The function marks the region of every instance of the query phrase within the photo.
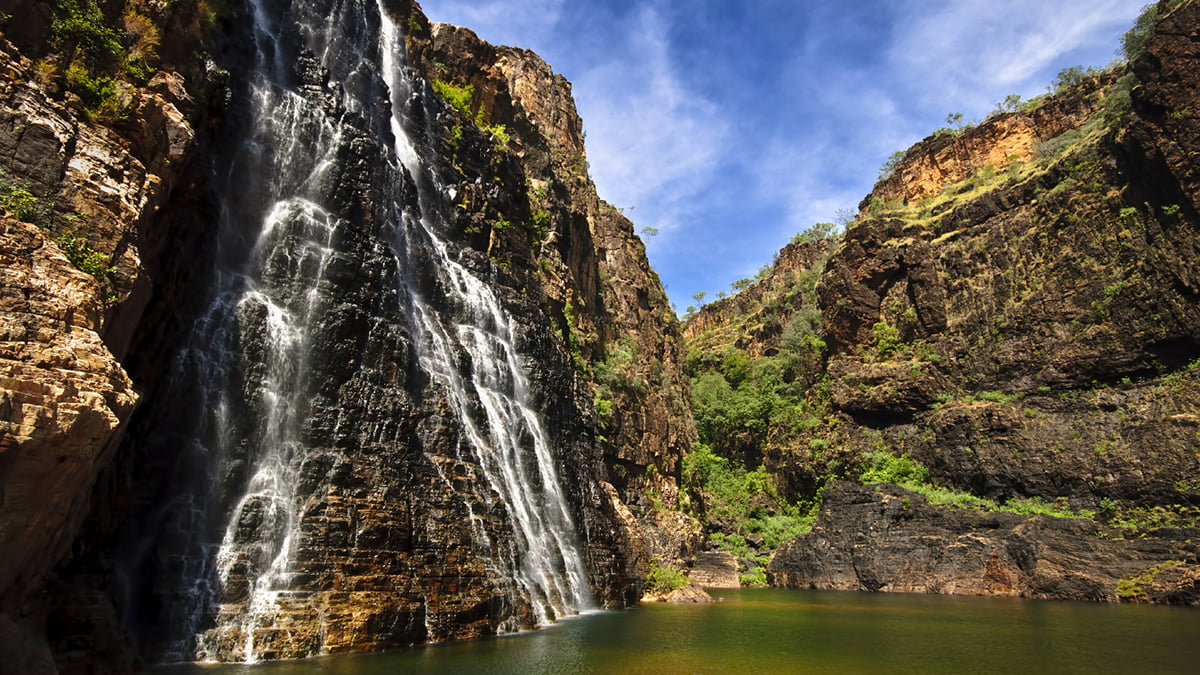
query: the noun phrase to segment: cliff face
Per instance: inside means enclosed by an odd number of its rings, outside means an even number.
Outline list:
[[[52,568],[67,555],[90,509],[93,490],[109,462],[140,394],[120,361],[151,291],[142,243],[158,235],[154,212],[168,200],[182,164],[194,149],[193,122],[205,112],[190,93],[208,88],[202,69],[171,67],[176,50],[164,48],[162,69],[135,83],[121,82],[119,115],[103,116],[82,100],[64,75],[69,59],[61,48],[74,45],[51,30],[54,7],[48,3],[4,2],[0,7],[7,17],[0,46],[5,66],[0,82],[0,195],[4,212],[0,229],[0,274],[4,278],[0,318],[0,508],[0,659],[26,673],[54,668],[42,638],[49,605],[43,587]],[[170,24],[195,24],[196,3],[180,1],[145,26],[156,31]],[[180,29],[176,49],[198,44],[198,34]]]
[[[785,328],[799,310],[805,306],[804,291],[811,291],[811,283],[819,274],[830,249],[830,239],[818,238],[811,241],[790,243],[779,251],[769,271],[765,276],[734,295],[703,306],[689,317],[684,327],[684,337],[690,346],[701,351],[718,351],[730,348],[742,350],[752,357],[769,356],[778,353]]]
[[[804,413],[798,420],[779,405],[759,446],[780,490],[806,499],[828,484],[815,529],[780,550],[768,572],[780,585],[1116,599],[1119,584],[1169,566],[1177,589],[1160,588],[1149,600],[1195,603],[1196,533],[1200,463],[1196,419],[1200,322],[1197,301],[1197,206],[1195,149],[1195,30],[1200,12],[1194,3],[1185,3],[1163,17],[1146,53],[1125,69],[1088,79],[1029,110],[999,115],[973,128],[931,137],[911,148],[889,178],[881,181],[830,255],[817,286],[821,347],[829,349],[816,384],[791,400]],[[723,325],[702,312],[687,330],[690,346],[701,351]],[[838,479],[902,482],[931,498],[848,487]],[[887,456],[914,462],[916,474],[878,469]],[[1083,516],[1068,526],[1047,519],[1050,510],[1029,505],[1056,505],[1056,516]],[[1079,585],[1048,580],[1047,575],[1082,579]],[[763,353],[770,340],[741,350]],[[985,513],[968,516],[947,502]]]
[[[146,25],[136,3],[103,3],[89,19],[115,25],[130,56],[151,24],[160,38],[150,74],[141,79],[115,75],[115,100],[82,93],[72,45],[49,39],[62,32],[49,5],[16,3],[12,14],[0,142],[6,175],[3,256],[5,337],[0,454],[0,644],[30,672],[91,667],[130,668],[140,659],[271,658],[382,648],[528,628],[587,604],[624,605],[638,598],[649,555],[680,560],[694,544],[694,524],[675,509],[679,458],[693,442],[678,327],[630,223],[598,198],[589,179],[569,84],[531,52],[488,46],[463,29],[430,25],[414,3],[384,3],[405,44],[392,44],[374,6],[270,10],[281,33],[264,47],[239,9],[220,20],[181,2]],[[16,212],[12,186],[29,192],[47,212]],[[335,17],[335,35],[303,29],[310,15]],[[198,52],[205,34],[224,40],[208,60]],[[492,459],[491,449],[512,454],[513,475]],[[538,565],[562,576],[543,589]],[[280,172],[279,138],[294,144]],[[255,72],[256,50],[278,55]],[[523,513],[530,498],[542,516]]]

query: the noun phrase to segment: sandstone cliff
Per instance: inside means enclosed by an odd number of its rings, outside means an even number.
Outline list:
[[[43,587],[52,568],[67,556],[88,512],[96,483],[108,464],[140,394],[120,362],[151,291],[143,243],[158,236],[154,212],[169,199],[182,165],[194,149],[193,123],[205,113],[191,93],[208,88],[203,67],[187,49],[198,45],[196,2],[177,2],[142,25],[148,35],[176,25],[180,39],[151,58],[154,66],[133,81],[119,80],[112,114],[104,114],[83,98],[67,70],[87,57],[75,38],[51,29],[57,8],[49,2],[2,2],[0,9],[7,17],[0,45],[5,65],[0,80],[0,195],[4,212],[0,233],[0,275],[4,277],[0,324],[0,598],[0,659],[27,673],[53,669],[43,638],[49,607]],[[144,19],[145,6],[133,2],[109,8],[111,20],[134,14]]]
[[[1197,203],[1195,151],[1195,32],[1200,16],[1196,3],[1169,3],[1146,53],[1127,67],[1086,79],[1020,111],[997,115],[973,128],[942,132],[914,146],[862,204],[862,210],[824,262],[815,294],[821,315],[809,355],[820,354],[820,372],[798,393],[786,377],[771,391],[769,412],[736,423],[757,429],[753,448],[726,441],[721,451],[763,460],[782,493],[807,500],[838,478],[857,480],[882,457],[910,458],[929,478],[876,475],[872,480],[910,481],[942,505],[917,504],[921,498],[838,487],[826,490],[816,529],[782,548],[768,570],[774,583],[801,586],[1117,599],[1118,584],[1168,566],[1177,589],[1123,597],[1193,603],[1197,553],[1186,543],[1196,531],[1200,464],[1196,419],[1200,355],[1197,272]],[[764,356],[779,343],[750,331],[719,337],[746,317],[722,315],[737,296],[700,312],[686,330],[693,353],[705,356],[693,374],[732,372],[740,353]],[[1042,578],[1048,568],[1087,577],[1088,592]],[[1031,542],[1032,556],[1019,562],[1007,557],[1016,540]],[[1025,516],[961,514],[946,502]],[[1049,512],[1083,519],[1069,525],[1045,520]],[[757,308],[780,300],[773,296],[749,303]],[[701,432],[713,425],[697,409]],[[911,512],[895,505],[912,499]],[[1141,536],[1158,543],[1133,544]],[[905,563],[917,551],[920,563]]]

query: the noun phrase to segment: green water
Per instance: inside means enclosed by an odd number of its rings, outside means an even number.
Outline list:
[[[622,673],[1189,673],[1200,673],[1200,610],[1136,605],[1113,605],[962,597],[745,589],[712,592],[725,602],[698,606],[649,605],[626,611],[596,613],[566,621],[545,630],[492,640],[438,645],[392,654],[338,656],[249,666],[187,666],[162,669],[162,675],[312,675],[379,675],[397,673]]]

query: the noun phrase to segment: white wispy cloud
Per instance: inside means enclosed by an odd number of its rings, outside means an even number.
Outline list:
[[[728,133],[727,112],[688,87],[678,75],[678,66],[672,60],[667,19],[654,8],[644,7],[628,20],[633,27],[612,45],[609,59],[584,70],[576,78],[574,92],[588,135],[587,149],[593,177],[601,197],[620,207],[636,207],[635,217],[639,225],[659,228],[660,239],[649,242],[652,247],[670,238],[671,232],[682,224],[725,152],[724,143]]]
[[[1002,4],[989,0],[959,0],[931,3],[927,0],[905,0],[900,7],[888,56],[893,81],[907,89],[919,105],[953,104],[958,109],[984,109],[1008,93],[1036,94],[1056,71],[1071,63],[1064,63],[1073,55],[1090,48],[1090,55],[1114,51],[1117,37],[1128,25],[1146,0],[1011,0]]]

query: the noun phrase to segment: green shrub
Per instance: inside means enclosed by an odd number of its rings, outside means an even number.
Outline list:
[[[681,571],[671,565],[659,565],[657,560],[652,560],[650,564],[646,582],[647,591],[657,595],[664,595],[685,586],[688,582],[687,576]]]
[[[767,580],[765,570],[762,566],[754,566],[746,573],[740,574],[739,579],[742,586],[763,587],[767,586]]]
[[[1038,498],[1014,498],[1002,504],[964,492],[956,491],[931,484],[929,470],[906,455],[895,456],[883,451],[873,451],[866,456],[867,462],[860,477],[863,484],[891,483],[920,494],[932,505],[996,512],[1005,512],[1026,515],[1037,515],[1060,518],[1093,519],[1096,513],[1087,510],[1073,511],[1064,503],[1052,504]]]
[[[460,87],[455,86],[439,79],[435,79],[432,84],[436,93],[450,105],[469,118],[472,117],[472,109],[474,94],[474,87],[470,84]]]
[[[603,425],[607,424],[611,417],[613,406],[612,401],[602,397],[598,392],[594,397],[593,403],[601,424]]]
[[[859,479],[865,484],[891,483],[903,486],[920,486],[929,484],[930,476],[928,469],[910,458],[907,454],[896,456],[883,451],[874,451],[867,454],[866,458],[867,462]]]
[[[33,192],[31,186],[24,181],[11,179],[2,171],[0,171],[0,209],[19,220],[38,225],[42,225],[49,212],[49,206],[45,200],[36,196]]]
[[[57,6],[52,24],[52,33],[58,41],[71,43],[81,48],[86,55],[95,60],[122,57],[125,51],[122,32],[107,25],[102,11],[94,0],[58,0]]]
[[[1023,398],[1024,394],[1020,392],[1008,393],[996,390],[985,390],[977,393],[976,396],[979,400],[999,403],[1004,404],[1010,404]]]
[[[1116,589],[1116,595],[1123,600],[1135,600],[1145,597],[1147,586],[1155,581],[1159,574],[1166,570],[1183,564],[1182,560],[1169,560],[1146,569],[1141,572],[1128,576],[1119,580]]]
[[[511,141],[511,137],[508,133],[505,125],[501,124],[486,126],[486,130],[493,136],[496,138],[500,145],[507,146]]]
[[[899,332],[898,328],[886,322],[881,321],[874,324],[872,328],[872,340],[876,350],[877,355],[881,358],[888,358],[896,354],[902,344],[899,338]]]
[[[831,238],[831,237],[837,226],[833,223],[825,222],[818,222],[807,229],[793,236],[790,241],[794,244],[802,244]]]
[[[88,246],[85,240],[74,234],[64,234],[56,237],[55,241],[71,263],[80,270],[93,276],[99,281],[104,282],[108,276],[115,272],[117,268],[108,266],[109,256]]]
[[[1062,69],[1056,76],[1052,85],[1055,92],[1061,93],[1073,88],[1080,86],[1088,76],[1095,74],[1094,71],[1086,70],[1081,66],[1073,66]]]

